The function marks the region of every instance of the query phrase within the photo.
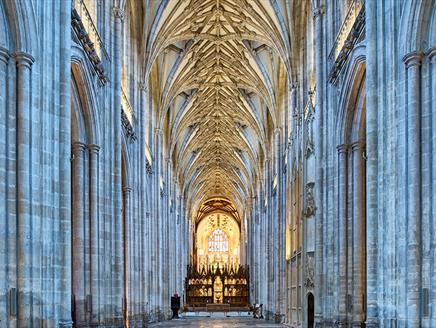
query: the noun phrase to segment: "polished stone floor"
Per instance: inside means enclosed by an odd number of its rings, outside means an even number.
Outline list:
[[[174,328],[181,327],[204,328],[235,328],[260,327],[264,328],[285,327],[284,325],[276,324],[257,319],[245,318],[183,318],[183,319],[167,321],[158,323],[150,326],[151,327],[163,327]]]

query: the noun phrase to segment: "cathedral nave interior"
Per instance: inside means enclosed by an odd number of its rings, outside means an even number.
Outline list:
[[[180,313],[248,313],[264,318],[244,322],[294,327],[436,328],[436,30],[436,0],[0,0],[0,214],[0,327],[146,327],[172,319],[172,300],[180,301]],[[213,321],[182,318],[179,325],[238,325],[244,318]]]

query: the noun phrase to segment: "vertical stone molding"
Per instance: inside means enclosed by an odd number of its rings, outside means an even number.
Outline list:
[[[86,292],[85,288],[86,284],[85,275],[85,226],[85,200],[84,196],[85,192],[84,188],[85,184],[85,157],[86,145],[80,142],[77,142],[72,145],[72,231],[72,270],[73,274],[72,289],[74,302],[75,316],[74,320],[76,324],[83,324],[86,320],[86,311],[85,307],[86,299]]]
[[[421,170],[421,69],[422,53],[418,52],[413,52],[406,55],[403,59],[406,67],[407,79],[407,99],[406,103],[407,113],[407,169],[408,173],[407,196],[407,316],[409,325],[415,327],[420,326],[420,319],[421,315],[420,306],[421,278]]]
[[[132,282],[130,270],[133,268],[130,267],[130,262],[132,259],[130,252],[131,252],[130,241],[131,235],[129,230],[132,226],[132,222],[130,219],[130,194],[133,188],[127,187],[123,187],[122,191],[123,207],[123,254],[124,260],[123,262],[124,266],[123,270],[125,279],[123,289],[123,300],[124,317],[128,323],[132,320],[133,314],[132,303],[132,299],[133,295],[130,295],[129,290],[131,286]]]
[[[259,278],[258,272],[260,252],[260,244],[257,239],[258,231],[259,233],[258,206],[259,199],[256,195],[252,198],[253,202],[254,216],[252,217],[252,221],[253,231],[251,236],[249,237],[253,245],[253,249],[254,249],[252,257],[252,278],[253,293],[252,298],[255,303],[259,303],[258,298],[259,300],[259,291],[258,276]]]
[[[90,280],[90,286],[92,301],[92,315],[91,320],[94,322],[100,322],[99,313],[100,304],[99,295],[99,279],[100,275],[99,260],[99,217],[98,194],[98,185],[99,181],[98,176],[99,152],[101,148],[97,145],[92,144],[88,145],[89,157],[89,194],[90,196],[89,203],[90,212],[89,210],[90,219],[89,217],[90,227],[90,260],[89,258],[91,275]]]
[[[275,291],[276,295],[275,299],[276,307],[276,314],[283,315],[285,311],[285,301],[284,297],[286,269],[285,264],[284,247],[280,247],[284,242],[284,232],[285,234],[283,215],[282,207],[283,201],[283,194],[281,191],[283,183],[282,164],[281,139],[282,131],[282,127],[277,127],[274,131],[274,154],[275,158],[274,163],[274,170],[276,175],[277,183],[275,196],[276,198],[276,206],[275,213],[277,213],[277,219],[273,221],[275,226],[274,231],[276,243],[275,244],[277,248],[273,251],[279,256],[275,256],[276,262],[274,266],[276,281]],[[251,208],[251,204],[249,204],[249,208]]]
[[[345,144],[342,144],[337,147],[339,159],[339,166],[338,170],[339,178],[339,278],[339,288],[338,292],[339,298],[339,315],[338,319],[339,327],[346,326],[347,322],[347,304],[348,284],[347,273],[348,275],[347,264],[348,253],[347,250],[348,246],[347,239],[347,187],[348,165],[348,151],[349,147]]]
[[[0,293],[2,294],[0,297],[0,306],[4,309],[0,309],[0,318],[7,311],[6,308],[7,301],[4,292],[8,289],[8,285],[15,287],[15,283],[7,279],[11,271],[8,264],[8,251],[13,253],[13,249],[8,249],[7,245],[8,239],[12,239],[15,244],[13,231],[10,226],[9,221],[12,221],[10,215],[7,211],[8,206],[7,201],[7,190],[9,182],[8,178],[9,174],[7,169],[8,161],[6,152],[7,146],[8,125],[7,92],[8,63],[10,56],[8,52],[5,48],[0,47],[0,196],[0,212],[4,216],[0,220],[0,277]]]
[[[154,214],[156,217],[156,221],[153,227],[155,234],[155,243],[152,245],[158,246],[158,250],[156,256],[156,272],[154,284],[155,284],[155,290],[157,294],[156,299],[156,312],[160,311],[164,301],[162,289],[163,287],[163,268],[162,264],[164,259],[163,255],[164,253],[164,248],[162,223],[163,223],[165,214],[163,196],[164,192],[161,188],[160,180],[161,180],[163,169],[162,147],[163,131],[159,128],[155,128],[155,142],[156,140],[155,149],[156,153],[155,154],[156,171],[155,181],[156,191],[154,197],[155,201]]]
[[[432,164],[432,180],[431,187],[432,193],[430,202],[431,202],[432,211],[430,214],[430,223],[433,227],[433,235],[436,227],[436,132],[436,77],[436,45],[428,53],[428,57],[430,61],[430,67],[431,85],[429,86],[431,101],[431,118],[432,116],[431,125],[431,136],[432,134],[431,149],[432,157],[430,161]],[[431,255],[433,258],[433,267],[431,273],[431,294],[436,296],[436,257],[434,256],[434,250],[436,250],[436,240],[433,236],[430,243],[430,247],[433,251]],[[436,301],[432,301],[430,310],[431,312],[430,326],[436,326]]]
[[[290,107],[291,113],[289,113],[289,114],[294,116],[297,109],[296,104],[297,106],[297,89],[298,85],[295,83],[291,85],[290,92]]]
[[[163,296],[162,303],[165,313],[168,308],[169,310],[168,302],[166,301],[170,292],[171,282],[171,269],[169,266],[170,253],[169,236],[170,223],[169,220],[170,210],[169,210],[171,195],[171,183],[172,179],[170,171],[171,163],[170,158],[165,158],[163,165],[163,172],[165,184],[164,188],[165,192],[165,196],[163,200],[163,205],[162,211],[163,215],[163,223],[162,227],[163,235],[163,254],[164,258],[163,265],[163,281],[166,282],[163,286]]]
[[[50,50],[52,59],[41,62],[51,63],[57,62],[59,73],[59,81],[54,80],[54,85],[58,84],[59,90],[59,104],[57,110],[59,117],[59,127],[53,130],[58,130],[59,138],[59,151],[58,155],[59,161],[58,173],[60,180],[59,192],[61,196],[59,202],[59,217],[55,219],[58,223],[56,229],[61,232],[56,234],[56,246],[57,254],[63,254],[57,257],[56,266],[60,266],[55,272],[55,283],[52,288],[55,293],[55,317],[66,327],[72,327],[72,299],[71,295],[72,277],[72,232],[71,228],[72,210],[71,206],[72,202],[71,188],[72,184],[71,175],[71,137],[72,133],[71,96],[72,69],[71,65],[72,59],[71,53],[72,47],[71,37],[72,33],[72,1],[62,1],[51,4],[59,6],[59,19],[53,20],[48,24],[44,24],[45,32],[40,36],[44,35],[53,42],[47,42],[34,35],[29,36],[40,41],[40,48],[44,43]],[[56,21],[60,23],[59,37],[53,37],[54,26]],[[51,79],[49,75],[45,75],[46,70],[42,67],[40,77]],[[56,45],[59,41],[59,57],[56,61]],[[36,88],[43,91],[42,98],[46,100],[47,95],[42,88]],[[41,56],[48,56],[42,51]],[[39,22],[47,22],[44,18]],[[45,1],[44,4],[51,5]],[[58,106],[53,102],[54,107]]]
[[[324,180],[323,155],[323,142],[324,110],[323,106],[324,88],[324,69],[323,65],[324,61],[324,46],[323,23],[324,8],[320,5],[313,9],[313,14],[316,44],[315,45],[315,60],[316,82],[316,98],[315,123],[317,126],[314,135],[316,167],[315,172],[315,202],[317,207],[315,213],[315,287],[315,327],[321,327],[323,323],[324,303],[324,242],[323,233],[324,229],[323,218],[323,205],[322,188]]]
[[[352,307],[353,311],[352,322],[352,327],[362,327],[362,324],[365,318],[363,304],[364,300],[365,272],[364,274],[365,267],[364,263],[365,259],[365,226],[364,191],[365,176],[363,158],[363,153],[364,145],[362,141],[357,141],[352,144],[353,168],[352,180],[353,192],[353,206],[352,210],[353,214],[353,291],[352,289],[353,301]]]
[[[265,264],[265,268],[267,283],[265,288],[266,292],[267,307],[266,308],[266,315],[267,319],[271,315],[271,311],[272,307],[274,301],[273,296],[274,278],[273,273],[273,265],[274,265],[271,254],[272,254],[272,248],[273,242],[269,237],[265,242],[265,251],[267,260]],[[272,237],[273,229],[271,220],[271,216],[272,186],[272,175],[271,160],[269,157],[265,157],[264,167],[266,179],[265,184],[265,198],[269,199],[265,211],[266,221],[265,230],[268,235]]]
[[[32,268],[32,246],[33,242],[32,237],[31,202],[31,185],[30,181],[32,172],[31,167],[31,115],[30,90],[31,68],[34,61],[33,57],[27,53],[19,52],[14,54],[17,68],[17,102],[16,123],[17,157],[16,161],[17,179],[16,183],[17,199],[17,207],[16,211],[17,217],[17,277],[18,299],[18,326],[23,327],[31,327],[32,282],[31,276]]]
[[[367,328],[375,328],[379,326],[378,289],[378,213],[378,131],[379,127],[378,118],[379,109],[377,104],[378,98],[378,49],[377,47],[379,38],[377,27],[379,26],[378,22],[377,9],[379,2],[375,1],[365,1],[366,28],[366,137],[367,159],[366,171],[367,181],[367,191],[366,189],[367,200],[366,207],[367,219],[367,315],[366,324]]]
[[[114,150],[113,154],[114,158],[114,184],[115,230],[115,271],[113,276],[115,278],[113,294],[114,306],[114,315],[118,317],[122,314],[123,288],[123,283],[124,279],[123,272],[123,236],[122,207],[122,176],[121,159],[122,155],[121,136],[121,64],[121,40],[122,38],[121,27],[124,17],[124,12],[121,8],[113,7],[114,26],[113,63],[114,72],[113,75],[114,101],[113,116],[114,128]]]

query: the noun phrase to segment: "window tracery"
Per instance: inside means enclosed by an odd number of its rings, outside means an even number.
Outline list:
[[[208,242],[209,252],[227,252],[228,250],[228,238],[225,232],[222,230],[218,228],[213,231],[210,236],[208,240]]]

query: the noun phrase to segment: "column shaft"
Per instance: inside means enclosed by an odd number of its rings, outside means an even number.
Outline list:
[[[161,271],[163,260],[164,247],[162,237],[162,224],[164,212],[162,211],[162,207],[161,184],[160,186],[162,169],[161,168],[162,156],[161,152],[162,130],[156,128],[155,141],[155,193],[154,197],[155,201],[154,211],[155,221],[153,226],[155,234],[154,252],[155,260],[155,278],[154,283],[155,287],[155,291],[154,295],[156,304],[155,311],[161,310],[163,289],[163,276]]]
[[[59,2],[60,10],[60,34],[59,39],[60,45],[59,74],[59,109],[57,112],[59,116],[59,141],[60,145],[59,160],[59,176],[61,177],[59,206],[59,228],[63,233],[57,235],[57,247],[60,247],[59,252],[63,255],[59,261],[62,267],[59,274],[55,274],[57,278],[54,287],[56,294],[56,300],[59,326],[72,326],[71,315],[71,290],[72,282],[71,269],[72,265],[71,258],[72,247],[71,228],[71,215],[72,211],[71,206],[71,163],[70,159],[71,155],[71,48],[71,1],[63,1]]]
[[[323,7],[318,7],[313,10],[316,46],[315,48],[316,76],[316,100],[315,123],[317,127],[314,134],[315,152],[316,165],[315,174],[315,189],[314,187],[316,209],[315,216],[316,229],[315,234],[315,319],[317,327],[321,325],[323,321],[324,309],[324,274],[323,270],[324,260],[324,244],[323,231],[324,227],[323,220],[324,215],[323,210],[323,194],[324,178],[323,155],[323,137],[324,111],[323,104],[324,76],[323,72],[324,68],[323,51]]]
[[[432,147],[431,151],[432,157],[431,164],[432,162],[432,175],[431,184],[432,196],[431,203],[432,212],[429,216],[433,219],[430,223],[433,229],[431,235],[435,237],[436,229],[436,132],[436,77],[436,48],[435,46],[429,54],[430,62],[430,67],[431,85],[429,86],[430,90],[431,100],[430,104],[432,109],[431,118],[432,130],[432,141],[431,143]],[[436,238],[432,238],[430,246],[432,253],[429,255],[432,257],[433,263],[431,278],[431,295],[436,295]],[[432,301],[431,304],[431,316],[430,327],[436,327],[436,302]]]
[[[32,200],[30,179],[31,177],[31,150],[30,152],[31,126],[30,89],[31,67],[34,60],[30,55],[23,53],[18,53],[15,55],[17,68],[17,111],[16,119],[17,127],[16,133],[17,143],[17,159],[16,163],[17,173],[17,180],[16,184],[17,196],[17,275],[18,301],[18,326],[27,327],[31,327],[32,287],[32,233],[31,204]]]
[[[421,315],[420,310],[421,275],[421,150],[421,96],[420,82],[421,78],[420,71],[422,53],[412,53],[407,55],[404,59],[407,71],[407,168],[407,258],[407,315],[409,325],[416,327],[420,326],[420,319]]]
[[[128,289],[132,287],[131,286],[132,282],[131,267],[130,268],[132,257],[131,251],[132,247],[132,240],[130,230],[132,225],[129,211],[130,201],[130,196],[131,188],[127,187],[123,187],[123,226],[123,255],[124,259],[123,263],[124,265],[123,272],[125,278],[123,284],[124,314],[123,314],[125,322],[129,322],[130,319],[133,313],[132,310],[132,296]]]
[[[85,279],[85,220],[85,201],[84,196],[85,192],[84,188],[85,180],[85,145],[77,141],[73,146],[73,159],[72,164],[73,168],[72,179],[73,186],[72,199],[72,258],[72,265],[73,279],[72,288],[74,300],[74,310],[75,316],[74,320],[76,324],[86,322],[85,299],[86,282]]]
[[[115,279],[113,289],[113,299],[116,304],[112,304],[114,309],[114,313],[118,321],[122,315],[123,293],[123,282],[125,278],[123,274],[123,231],[122,204],[122,192],[121,151],[121,84],[121,40],[122,36],[121,31],[121,25],[125,14],[121,8],[113,7],[114,25],[113,65],[114,73],[114,79],[113,83],[114,89],[114,106],[113,110],[114,120],[113,132],[114,138],[114,150],[113,154],[114,158],[114,194],[113,192],[115,214],[114,218],[115,224],[115,271],[113,276]]]
[[[89,213],[90,217],[90,254],[89,252],[90,257],[89,261],[90,263],[91,277],[90,286],[91,284],[92,310],[92,321],[99,321],[99,290],[98,286],[99,280],[99,229],[98,196],[98,154],[100,147],[96,145],[88,145],[89,153],[89,171],[90,182],[89,180],[90,209]]]
[[[347,178],[348,172],[347,167],[348,149],[347,145],[338,145],[339,161],[339,166],[338,170],[339,176],[339,278],[339,288],[338,292],[339,298],[339,316],[338,321],[342,324],[346,324],[347,320],[347,296],[348,292],[347,279],[347,237]]]
[[[378,281],[377,272],[378,242],[377,240],[378,234],[378,131],[379,127],[377,102],[378,96],[377,92],[378,88],[378,56],[377,9],[379,1],[365,1],[366,25],[366,43],[367,47],[366,70],[366,88],[367,92],[366,97],[367,102],[366,115],[366,138],[367,160],[366,170],[367,172],[367,188],[366,192],[367,196],[366,211],[368,219],[367,222],[367,319],[366,323],[368,328],[378,327]]]
[[[8,238],[11,237],[9,229],[9,221],[11,221],[9,214],[7,201],[8,187],[8,162],[9,162],[7,150],[8,134],[8,116],[9,112],[7,108],[7,80],[8,75],[7,71],[9,58],[9,54],[7,50],[0,47],[0,133],[0,193],[1,197],[0,202],[0,213],[4,213],[4,217],[0,221],[0,296],[0,304],[1,308],[0,313],[0,317],[7,318],[7,292],[9,287],[8,285],[12,283],[8,278],[8,272],[12,269],[9,267],[8,258],[12,255],[10,249],[8,249]],[[8,320],[3,324],[8,326]]]
[[[364,310],[363,306],[364,296],[364,288],[365,286],[364,277],[365,245],[365,233],[364,200],[365,196],[363,192],[365,178],[363,158],[363,146],[361,142],[357,142],[352,145],[353,155],[353,231],[353,308],[353,320],[352,325],[356,327],[360,327],[364,319]]]

